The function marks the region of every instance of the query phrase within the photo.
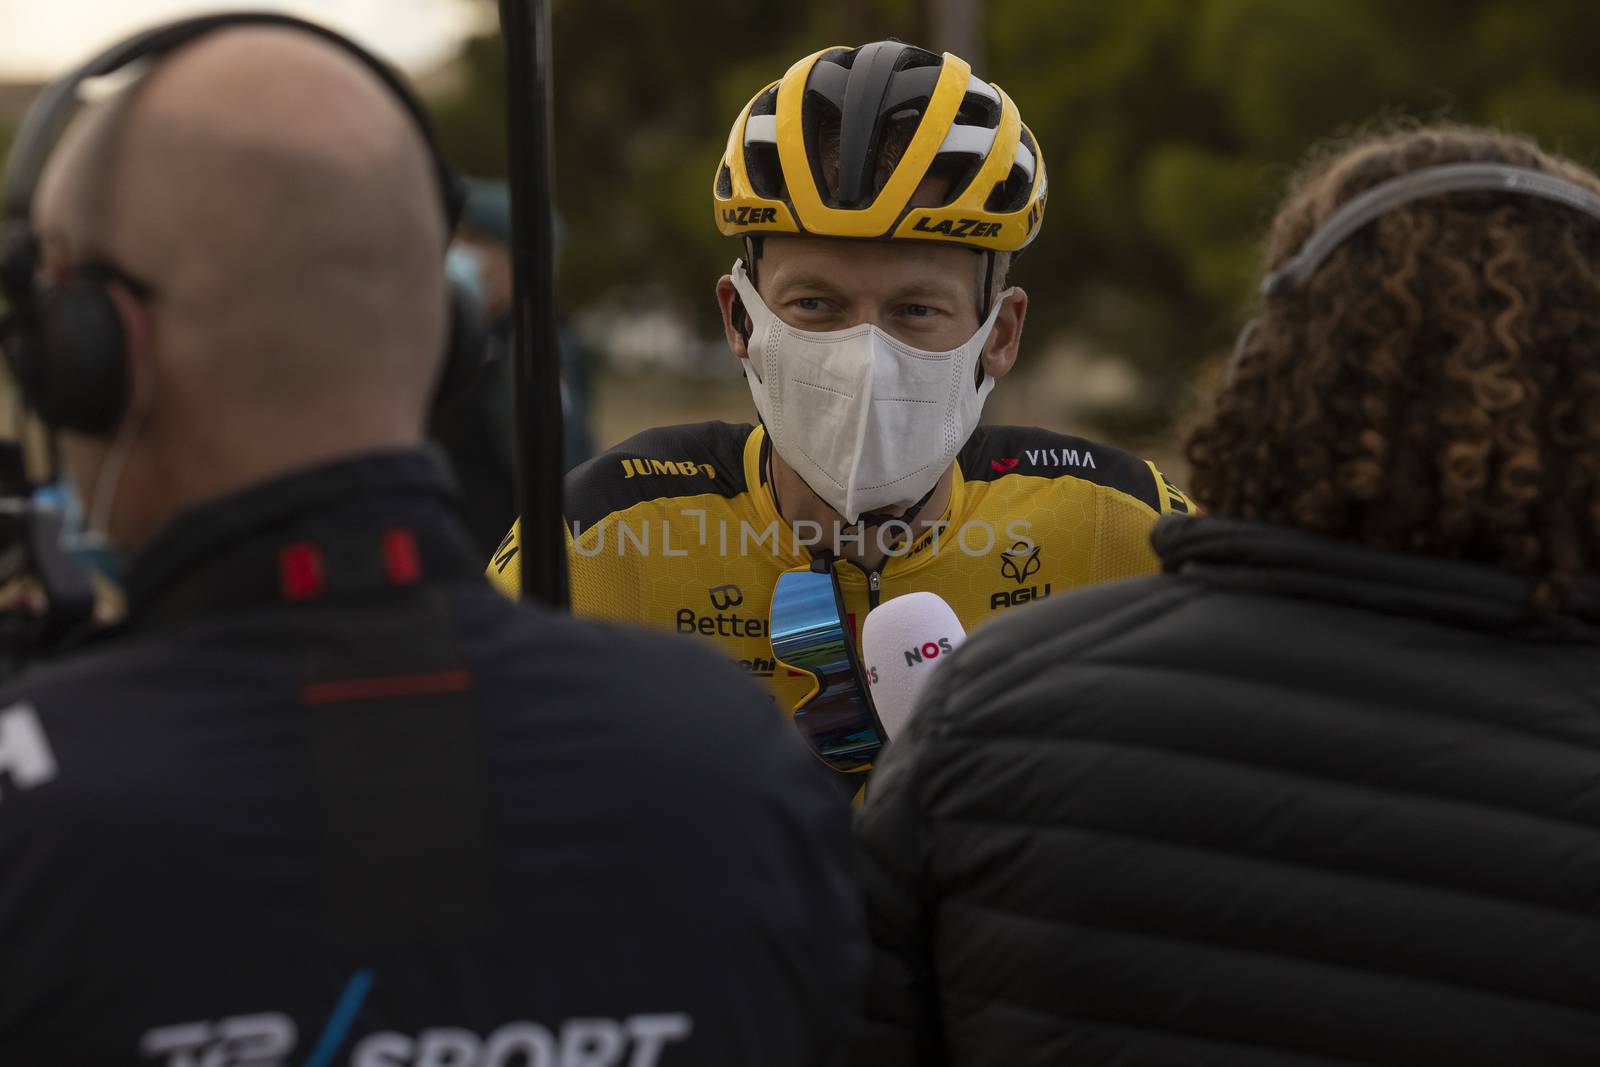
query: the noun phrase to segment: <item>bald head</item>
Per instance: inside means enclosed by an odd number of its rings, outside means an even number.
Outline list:
[[[431,158],[411,116],[373,72],[337,46],[293,29],[249,27],[215,32],[174,53],[128,89],[81,114],[50,161],[35,211],[49,266],[106,261],[150,288],[150,297],[136,302],[148,331],[149,387],[146,437],[153,448],[170,447],[168,477],[186,462],[237,467],[198,474],[200,482],[229,482],[346,452],[418,442],[443,350],[446,325],[443,271],[446,226]]]

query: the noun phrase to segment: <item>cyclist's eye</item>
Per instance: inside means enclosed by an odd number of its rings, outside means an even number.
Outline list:
[[[801,310],[810,311],[819,311],[823,309],[823,302],[821,298],[813,297],[803,297],[792,302],[792,305]]]
[[[930,317],[937,314],[937,310],[927,305],[917,304],[910,304],[905,308],[906,313],[913,317]]]

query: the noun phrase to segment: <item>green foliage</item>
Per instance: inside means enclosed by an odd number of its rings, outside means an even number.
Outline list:
[[[444,149],[458,167],[468,174],[481,177],[503,177],[507,171],[508,163],[504,49],[498,35],[474,37],[465,43],[460,65],[463,82],[459,89],[446,99],[433,102],[432,108]]]
[[[987,76],[1008,90],[1042,145],[1052,182],[1047,226],[1013,275],[1031,291],[1030,336],[1068,330],[1134,361],[1146,383],[1142,407],[1115,415],[1120,428],[1152,430],[1180,405],[1196,364],[1227,347],[1259,274],[1259,239],[1292,174],[1319,142],[1401,117],[1498,124],[1536,135],[1546,146],[1593,165],[1600,156],[1600,67],[1591,56],[1600,35],[1600,4],[1574,0],[986,0]],[[733,115],[763,85],[815,48],[892,36],[923,41],[926,3],[892,0],[821,5],[803,0],[717,0],[689,5],[646,0],[555,0],[556,189],[569,236],[563,260],[563,299],[570,309],[643,286],[691,311],[709,334],[716,326],[709,285],[738,252],[712,225],[709,188]],[[470,170],[504,171],[502,63],[497,40],[469,44],[465,89],[439,106],[448,146]]]

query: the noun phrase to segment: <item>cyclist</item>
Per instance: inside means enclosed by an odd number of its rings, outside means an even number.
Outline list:
[[[760,420],[751,426],[712,422],[646,430],[570,473],[565,493],[572,603],[579,614],[660,626],[713,639],[750,673],[764,677],[786,710],[805,698],[812,680],[774,661],[767,612],[780,573],[830,559],[851,625],[886,598],[921,589],[943,596],[968,630],[999,612],[1082,585],[1156,571],[1148,536],[1158,514],[1190,510],[1188,500],[1153,465],[1105,444],[1041,429],[978,425],[984,399],[1017,360],[1029,296],[1005,282],[1012,259],[1039,234],[1048,195],[1044,156],[1010,98],[957,57],[890,41],[814,52],[757,93],[736,118],[712,186],[719,231],[743,241],[743,257],[715,285],[729,347],[742,363]],[[515,525],[488,568],[501,589],[515,596],[521,574]]]

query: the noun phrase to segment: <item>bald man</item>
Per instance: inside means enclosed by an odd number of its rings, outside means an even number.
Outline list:
[[[484,583],[445,475],[419,442],[445,340],[442,267],[447,232],[430,158],[412,117],[361,62],[300,30],[252,28],[215,31],[177,50],[112,100],[83,112],[53,156],[34,212],[49,279],[99,268],[126,334],[127,411],[108,436],[62,433],[66,463],[96,522],[131,559],[126,632],[0,693],[0,1065],[559,1067],[821,1063],[846,1027],[860,954],[845,812],[764,696],[694,643],[577,623],[507,603]]]

